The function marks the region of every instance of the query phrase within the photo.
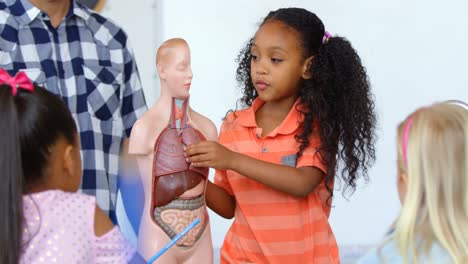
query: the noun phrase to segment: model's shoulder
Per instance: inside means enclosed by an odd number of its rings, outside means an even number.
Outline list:
[[[207,117],[199,113],[192,109],[191,108],[192,120],[196,122],[197,127],[202,130],[201,132],[203,133],[208,140],[217,140],[218,136],[217,128],[213,121]]]

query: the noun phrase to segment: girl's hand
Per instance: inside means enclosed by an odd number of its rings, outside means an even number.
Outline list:
[[[231,169],[231,164],[233,164],[233,160],[235,157],[235,152],[228,149],[222,145],[214,141],[203,141],[196,144],[190,145],[187,147],[185,153],[187,162],[191,162],[193,167],[209,167],[217,169]]]

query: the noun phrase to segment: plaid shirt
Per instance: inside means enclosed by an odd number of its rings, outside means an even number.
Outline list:
[[[115,210],[119,161],[122,139],[129,136],[134,122],[147,110],[144,96],[132,52],[129,46],[127,36],[123,30],[107,19],[72,0],[69,12],[59,26],[55,28],[51,25],[49,16],[25,0],[0,0],[0,66],[13,75],[22,70],[37,84],[62,97],[68,106],[77,124],[81,140],[83,168],[83,175],[81,187],[82,192],[96,196],[98,204],[115,221]]]

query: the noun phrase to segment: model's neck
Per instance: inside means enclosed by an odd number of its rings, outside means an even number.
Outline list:
[[[71,0],[29,0],[32,4],[42,11],[44,12],[49,16],[51,23],[54,28],[57,28],[60,23],[66,15],[68,12],[71,4]]]
[[[189,98],[183,99],[172,98],[173,102],[174,109],[173,110],[173,117],[176,123],[176,127],[181,128],[182,128],[186,125],[183,122],[187,120],[188,113],[189,107]]]

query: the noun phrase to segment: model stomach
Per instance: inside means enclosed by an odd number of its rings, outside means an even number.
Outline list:
[[[205,180],[201,180],[200,183],[193,188],[186,191],[181,195],[180,194],[179,198],[184,199],[188,199],[199,196],[204,193],[205,185]]]

